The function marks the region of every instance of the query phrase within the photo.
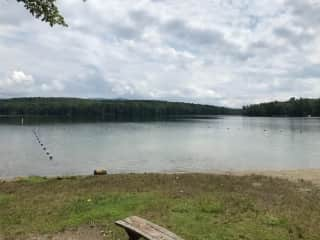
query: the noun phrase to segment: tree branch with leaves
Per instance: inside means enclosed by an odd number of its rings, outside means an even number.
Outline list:
[[[48,23],[51,27],[55,25],[61,25],[66,27],[68,26],[64,18],[60,13],[58,8],[56,4],[56,0],[16,0],[20,3],[23,3],[25,8],[35,17],[40,20]]]

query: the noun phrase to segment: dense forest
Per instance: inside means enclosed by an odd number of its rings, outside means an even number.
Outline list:
[[[288,116],[292,117],[315,116],[320,116],[320,99],[309,99],[299,98],[301,99],[291,98],[290,100],[282,102],[278,101],[256,104],[245,106],[241,109],[232,109],[230,108],[188,103],[147,100],[117,100],[95,99],[67,98],[40,98],[22,98],[0,99],[0,115],[9,116],[51,116],[69,118],[84,118],[100,120],[129,119],[165,119],[169,117],[180,115],[238,115],[242,114],[248,116]]]
[[[10,99],[0,99],[0,115],[8,115],[15,116],[19,115],[28,116],[50,116],[74,118],[91,118],[103,120],[110,119],[134,119],[157,118],[164,118],[176,115],[209,115],[232,114],[240,114],[241,110],[215,106],[173,102],[144,100],[116,100],[94,99],[64,98],[14,98]]]
[[[309,99],[303,98],[297,99],[292,97],[290,100],[282,102],[277,101],[266,103],[256,104],[243,107],[243,115],[252,116],[287,116],[293,117],[316,116],[320,116],[320,99]]]

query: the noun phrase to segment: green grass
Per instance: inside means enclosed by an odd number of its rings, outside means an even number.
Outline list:
[[[34,177],[13,182],[6,182],[0,183],[0,236],[13,239],[31,234],[55,233],[69,228],[73,228],[84,225],[97,225],[113,233],[106,239],[126,239],[122,230],[114,226],[113,221],[132,215],[138,215],[167,228],[186,239],[203,240],[207,239],[232,240],[240,239],[279,240],[306,239],[319,239],[320,233],[320,194],[317,188],[306,182],[294,183],[283,180],[259,176],[247,176],[243,177],[199,174],[172,175],[146,174],[136,175],[113,175],[97,177],[75,177],[60,179],[51,179]],[[302,191],[307,188],[311,191]],[[260,183],[258,188],[255,183]]]
[[[17,182],[34,183],[38,183],[45,182],[48,180],[46,177],[35,176],[31,176],[29,177],[25,177],[16,179]]]

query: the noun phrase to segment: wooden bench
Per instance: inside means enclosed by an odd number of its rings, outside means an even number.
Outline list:
[[[129,237],[129,240],[137,240],[141,238],[141,237],[144,238],[148,240],[184,240],[173,233],[164,228],[150,222],[142,218],[136,216],[132,216],[125,219],[121,220],[115,222],[115,224],[125,229]]]

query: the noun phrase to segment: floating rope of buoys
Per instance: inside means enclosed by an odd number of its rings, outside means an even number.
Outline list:
[[[37,142],[39,143],[42,148],[42,150],[46,151],[46,155],[49,156],[49,160],[53,160],[53,156],[51,155],[50,154],[50,153],[41,141],[35,130],[32,130],[33,133],[36,138]]]

